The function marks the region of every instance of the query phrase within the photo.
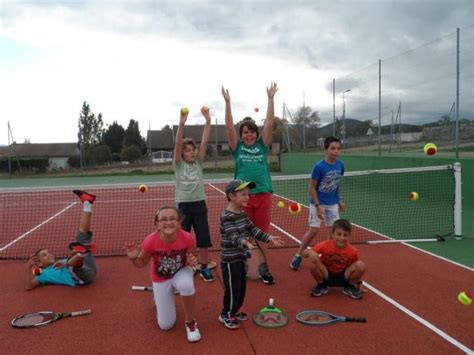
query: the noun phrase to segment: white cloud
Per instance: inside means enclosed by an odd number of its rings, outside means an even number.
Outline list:
[[[106,123],[117,121],[125,127],[131,118],[139,121],[143,136],[150,122],[153,129],[178,122],[179,107],[188,106],[191,111],[191,123],[203,122],[198,109],[206,103],[214,116],[223,119],[223,101],[220,94],[221,84],[231,91],[235,120],[254,113],[252,108],[259,107],[263,118],[266,105],[265,87],[273,80],[281,86],[276,98],[276,111],[280,116],[283,101],[293,110],[302,105],[304,91],[306,104],[319,111],[324,119],[332,120],[332,78],[353,71],[378,59],[402,52],[454,29],[454,23],[465,24],[471,11],[468,2],[459,1],[452,5],[434,2],[432,8],[424,9],[409,2],[360,2],[355,5],[344,1],[255,2],[179,2],[171,5],[167,2],[117,2],[92,1],[77,3],[45,2],[34,5],[20,2],[5,4],[0,13],[0,46],[4,46],[0,60],[0,95],[2,102],[1,128],[9,120],[16,140],[20,142],[28,138],[33,142],[70,142],[76,140],[77,120],[83,101],[87,101],[96,114],[101,112]],[[364,97],[354,89],[352,107],[356,113],[355,101]],[[417,13],[426,22],[420,26],[412,13]],[[1,135],[0,144],[7,144],[7,135]],[[430,19],[444,12],[447,16]],[[340,94],[336,101],[340,112]],[[460,12],[456,4],[467,10]]]

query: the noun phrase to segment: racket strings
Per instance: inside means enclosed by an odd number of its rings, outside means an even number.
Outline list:
[[[50,320],[54,318],[52,315],[35,313],[36,314],[29,314],[19,318],[14,321],[14,325],[24,327],[26,326],[30,326],[42,323],[46,321]]]

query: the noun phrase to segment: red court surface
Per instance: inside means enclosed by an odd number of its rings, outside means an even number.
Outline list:
[[[305,262],[299,272],[290,271],[288,265],[295,249],[270,249],[269,262],[277,281],[276,285],[269,286],[257,281],[249,281],[245,309],[251,315],[266,305],[270,297],[275,299],[275,304],[289,315],[290,321],[286,327],[278,329],[265,329],[257,327],[251,320],[245,321],[239,330],[227,330],[217,319],[222,303],[223,289],[219,270],[216,281],[208,284],[196,276],[197,300],[196,314],[201,329],[202,341],[192,344],[186,342],[182,308],[178,299],[178,322],[171,331],[160,331],[157,325],[154,303],[150,292],[131,291],[131,285],[149,285],[148,268],[138,270],[124,257],[98,258],[99,273],[96,282],[90,286],[75,288],[60,286],[48,286],[29,291],[22,291],[23,262],[4,261],[0,263],[2,270],[2,291],[0,297],[0,354],[56,353],[149,354],[163,353],[170,354],[309,354],[320,353],[343,354],[461,354],[474,348],[474,306],[465,307],[457,301],[457,293],[474,285],[474,277],[472,271],[400,244],[380,246],[359,245],[361,257],[369,265],[365,280],[370,288],[362,300],[353,300],[342,294],[341,289],[334,288],[326,295],[316,299],[308,294],[313,284]],[[34,329],[13,329],[9,322],[14,316],[27,312],[43,310],[73,311],[91,308],[93,315],[63,320],[47,326]],[[345,316],[367,317],[369,323],[341,323],[325,327],[310,327],[297,323],[294,318],[297,312],[310,309],[318,309]],[[432,329],[409,316],[382,297],[389,297],[432,325]],[[212,253],[212,259],[218,261],[219,253]]]

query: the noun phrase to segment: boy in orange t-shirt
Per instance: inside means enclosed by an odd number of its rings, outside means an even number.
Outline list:
[[[344,287],[343,293],[355,299],[362,299],[362,294],[356,285],[360,282],[366,269],[365,263],[359,259],[358,250],[351,245],[348,241],[352,228],[350,222],[344,219],[340,219],[334,222],[330,239],[317,244],[311,249],[303,251],[302,256],[309,259],[311,263],[310,272],[318,284],[311,291],[312,296],[318,297],[328,293],[330,287]]]

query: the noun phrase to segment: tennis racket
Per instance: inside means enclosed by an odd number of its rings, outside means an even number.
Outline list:
[[[247,270],[246,274],[247,278],[253,280],[257,280],[261,278],[261,274],[260,273],[259,268],[261,264],[266,263],[266,259],[265,254],[258,241],[255,241],[256,247],[250,251],[250,256],[247,260]]]
[[[15,318],[11,321],[11,325],[16,328],[29,328],[41,326],[46,325],[61,319],[71,317],[87,315],[91,314],[91,309],[81,311],[66,313],[60,313],[49,311],[44,311],[26,314],[19,316]]]
[[[368,319],[364,318],[358,318],[339,316],[328,313],[323,311],[314,310],[305,311],[301,312],[296,315],[296,320],[306,325],[315,326],[324,326],[334,324],[340,322],[359,322],[366,323]]]
[[[280,309],[274,305],[274,301],[271,297],[267,306],[263,308],[252,317],[256,325],[266,328],[277,328],[285,326],[288,322],[288,316]]]

